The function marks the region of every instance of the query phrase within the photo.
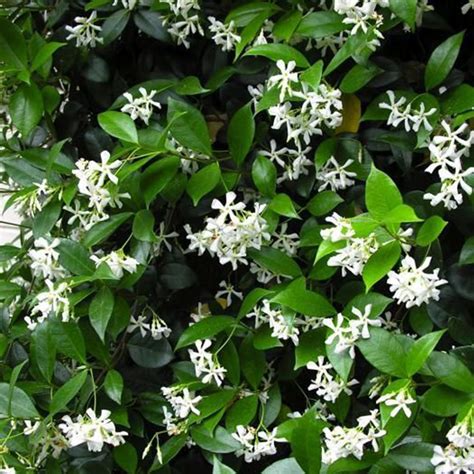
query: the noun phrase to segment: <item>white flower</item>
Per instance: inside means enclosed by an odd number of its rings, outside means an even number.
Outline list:
[[[139,329],[142,337],[144,338],[147,334],[150,329],[150,324],[146,322],[147,318],[147,317],[143,315],[139,315],[136,319],[132,314],[130,322],[127,328],[127,333],[131,333],[135,331],[137,329]]]
[[[142,95],[134,99],[133,94],[127,92],[122,95],[127,99],[128,103],[123,106],[120,110],[125,113],[129,114],[133,121],[134,120],[141,119],[147,126],[153,113],[153,108],[155,107],[161,110],[161,104],[158,102],[153,100],[153,97],[157,94],[156,90],[147,91],[144,87],[140,87],[138,92]]]
[[[351,238],[356,234],[351,224],[350,219],[345,218],[334,212],[331,216],[327,217],[325,220],[333,225],[333,227],[322,229],[320,232],[321,237],[325,240],[328,240],[332,242],[337,242],[342,240],[346,240]]]
[[[190,325],[203,319],[212,315],[207,304],[203,304],[199,302],[195,310],[190,314],[190,318],[194,321]]]
[[[349,271],[356,276],[361,274],[365,264],[373,253],[374,253],[378,250],[379,246],[374,234],[372,234],[365,238],[353,238],[349,239],[347,245],[341,249],[336,250],[335,254],[328,259],[327,266],[337,266],[342,268],[342,275],[345,276],[348,270]]]
[[[418,268],[414,259],[407,255],[402,261],[401,266],[397,272],[389,271],[387,282],[390,287],[390,291],[394,294],[394,298],[401,304],[405,304],[407,308],[414,306],[419,306],[424,303],[427,303],[430,299],[438,300],[440,292],[438,287],[447,283],[447,281],[439,278],[439,269],[435,269],[432,273],[425,272],[431,262],[431,257],[427,257]]]
[[[276,239],[272,242],[271,247],[283,250],[286,253],[290,256],[296,255],[299,244],[299,235],[296,233],[289,233],[287,229],[289,224],[285,223],[282,223],[279,232],[276,231],[271,235]]]
[[[238,263],[247,264],[247,249],[252,248],[259,250],[270,238],[267,228],[267,224],[261,215],[265,209],[264,205],[255,202],[253,212],[246,210],[244,202],[234,203],[236,196],[233,192],[226,193],[226,202],[222,203],[216,199],[212,201],[211,208],[221,211],[217,218],[206,218],[206,225],[205,229],[194,234],[187,224],[184,229],[188,234],[186,239],[190,240],[189,251],[197,250],[200,256],[207,250],[212,256],[217,256],[221,264],[231,263],[234,270],[238,268]]]
[[[213,354],[207,350],[211,347],[212,341],[208,339],[203,341],[199,340],[195,342],[196,350],[189,349],[188,351],[191,362],[194,364],[195,372],[196,376],[201,378],[203,383],[211,383],[213,380],[216,385],[221,386],[225,376],[226,369],[220,366]]]
[[[354,160],[348,159],[344,164],[340,165],[335,158],[331,156],[329,160],[318,170],[316,176],[318,181],[322,182],[318,189],[318,193],[324,190],[328,187],[333,191],[343,190],[353,185],[355,181],[351,178],[358,176],[355,172],[347,171],[347,168],[351,166]]]
[[[100,257],[94,255],[90,257],[95,263],[96,267],[103,263],[107,264],[115,278],[119,279],[123,277],[125,271],[129,273],[135,273],[137,269],[139,262],[132,257],[128,256],[124,254],[123,249],[118,251],[112,251],[107,255]]]
[[[470,10],[474,10],[474,0],[470,0],[465,4],[461,7],[462,14],[467,14]]]
[[[233,285],[223,280],[219,283],[219,287],[224,288],[215,294],[215,300],[224,297],[225,300],[228,307],[232,305],[232,297],[233,295],[242,301],[243,298],[243,293],[236,291]]]
[[[125,443],[124,436],[128,436],[126,431],[117,432],[114,423],[109,419],[111,412],[107,410],[102,410],[99,418],[91,408],[88,408],[85,416],[79,415],[74,422],[69,415],[65,416],[61,419],[65,422],[59,425],[60,430],[64,433],[71,447],[77,446],[86,442],[89,451],[100,452],[103,448],[104,444],[111,444],[113,447]]]
[[[31,311],[31,315],[34,316],[39,313],[42,314],[34,321],[29,317],[25,317],[29,329],[33,330],[39,322],[41,323],[52,314],[57,314],[63,322],[69,321],[71,315],[70,312],[70,303],[67,295],[72,291],[67,282],[61,282],[55,286],[53,282],[49,280],[45,280],[45,283],[49,290],[41,292],[36,296],[35,301],[36,303]]]
[[[31,260],[31,268],[34,275],[45,279],[54,280],[59,279],[65,276],[66,272],[59,263],[59,252],[55,249],[60,245],[60,240],[56,238],[50,242],[42,237],[35,240],[34,243],[35,249],[28,250],[28,255]]]
[[[204,31],[201,25],[199,16],[197,14],[193,15],[184,14],[181,20],[175,20],[171,22],[171,26],[169,26],[167,30],[170,35],[175,39],[178,45],[184,45],[185,48],[190,49],[189,35],[190,36],[197,33],[204,37]]]
[[[166,249],[170,252],[172,248],[168,240],[174,238],[179,237],[179,234],[176,232],[171,232],[165,235],[165,223],[161,222],[159,226],[159,230],[157,234],[157,240],[153,244],[153,251],[155,256],[160,256],[162,249],[162,245],[164,245]]]
[[[236,451],[236,455],[239,456],[244,455],[245,462],[250,463],[254,461],[258,461],[261,457],[276,454],[277,450],[275,444],[277,442],[284,442],[284,439],[276,437],[277,432],[277,428],[275,428],[270,432],[265,429],[259,431],[251,426],[244,427],[243,425],[238,425],[236,428],[236,432],[232,433],[232,437],[238,441],[242,446],[240,450]]]
[[[357,380],[354,379],[346,383],[338,376],[329,371],[332,369],[332,365],[325,362],[324,356],[319,356],[317,362],[310,362],[306,365],[309,370],[316,371],[316,377],[313,379],[308,387],[308,390],[314,390],[318,396],[324,399],[325,401],[333,403],[336,401],[340,394],[344,392],[348,395],[352,394],[350,387],[358,383]]]
[[[369,318],[372,310],[372,305],[368,303],[365,307],[363,312],[356,307],[352,307],[351,311],[358,319],[351,319],[349,323],[352,327],[356,328],[359,333],[359,337],[366,339],[370,338],[369,326],[377,327],[381,327],[382,323],[379,319]]]
[[[296,66],[296,61],[291,61],[287,64],[282,60],[278,60],[276,64],[277,68],[280,70],[280,74],[272,75],[268,80],[268,87],[271,88],[275,86],[280,90],[280,94],[279,99],[282,103],[287,95],[291,96],[293,91],[292,88],[292,83],[298,83],[298,72],[293,72]]]
[[[424,199],[429,200],[432,206],[436,206],[442,202],[447,209],[455,209],[462,203],[464,199],[462,191],[471,196],[473,189],[464,179],[474,174],[474,167],[470,167],[463,171],[461,169],[457,169],[453,172],[445,168],[441,168],[438,173],[441,180],[441,188],[440,192],[436,194],[428,193],[424,194]]]
[[[402,410],[407,418],[411,418],[412,412],[409,405],[416,403],[416,400],[412,398],[407,389],[402,389],[401,391],[389,393],[380,397],[377,401],[378,404],[383,403],[387,406],[394,407],[390,413],[390,417],[395,417]]]
[[[160,340],[162,337],[167,338],[171,335],[171,330],[163,319],[158,316],[157,314],[153,313],[152,320],[150,326],[150,334],[154,340]]]
[[[139,1],[140,0],[120,0],[124,9],[133,10]],[[117,6],[119,0],[114,0],[114,3],[113,1],[112,6]]]
[[[223,23],[212,16],[207,18],[210,22],[209,31],[213,34],[212,38],[216,45],[221,46],[222,51],[230,51],[234,49],[237,44],[241,42],[241,38],[236,32],[234,20],[227,24]]]
[[[66,40],[76,39],[76,47],[87,46],[94,48],[97,43],[103,43],[103,38],[97,36],[102,31],[101,27],[95,24],[97,17],[97,11],[94,10],[88,18],[84,17],[75,17],[74,20],[77,26],[66,26],[66,30],[71,34],[66,37]]]
[[[373,410],[367,415],[357,418],[358,424],[356,427],[348,428],[340,426],[336,426],[332,428],[327,427],[323,429],[324,441],[322,453],[322,460],[324,464],[329,465],[337,461],[338,459],[345,458],[351,455],[358,459],[363,458],[365,446],[369,444],[376,453],[379,449],[378,438],[382,437],[387,433],[380,428],[379,414],[378,410]]]
[[[161,391],[166,399],[172,407],[176,417],[183,419],[187,417],[191,412],[197,415],[201,415],[199,409],[196,407],[202,399],[202,396],[197,396],[187,388],[173,387],[162,387]]]
[[[349,325],[346,324],[344,316],[340,312],[336,318],[336,322],[330,318],[323,319],[323,324],[331,330],[331,334],[324,342],[329,345],[336,341],[335,349],[335,353],[340,353],[348,350],[349,355],[353,360],[355,357],[355,344],[359,338],[359,332],[357,326]]]

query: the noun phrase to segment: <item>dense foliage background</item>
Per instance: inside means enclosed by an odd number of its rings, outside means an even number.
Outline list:
[[[474,241],[472,127],[474,116],[473,1],[385,0],[277,0],[269,2],[186,0],[5,0],[0,16],[1,172],[6,205],[21,215],[17,241],[0,246],[0,303],[0,472],[92,473],[123,472],[283,473],[474,473]]]

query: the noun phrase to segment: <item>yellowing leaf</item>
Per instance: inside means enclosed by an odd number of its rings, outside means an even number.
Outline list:
[[[343,94],[342,98],[343,106],[343,120],[341,125],[336,129],[335,133],[338,134],[346,132],[355,133],[358,131],[360,122],[361,114],[361,104],[359,100],[356,95],[352,94]]]

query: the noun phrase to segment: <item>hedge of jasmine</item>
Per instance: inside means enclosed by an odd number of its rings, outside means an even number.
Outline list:
[[[152,0],[5,0],[0,15],[1,127],[0,156],[4,208],[19,214],[17,240],[0,246],[0,473],[8,473],[286,473],[474,473],[474,195],[473,127],[474,107],[473,0],[284,0],[262,1]]]

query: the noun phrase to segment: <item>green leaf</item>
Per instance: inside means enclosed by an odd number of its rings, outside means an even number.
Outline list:
[[[216,457],[214,457],[213,460],[213,467],[212,474],[236,474],[236,472],[231,468],[225,465]]]
[[[18,387],[13,387],[12,392],[8,383],[1,382],[0,385],[0,414],[6,417],[10,416],[14,418],[29,419],[31,420],[40,416],[29,396],[24,391]]]
[[[78,373],[57,390],[53,397],[49,408],[49,412],[50,416],[53,416],[59,412],[66,408],[67,404],[76,396],[84,384],[86,380],[88,371],[84,370]]]
[[[399,241],[393,241],[381,246],[368,260],[363,269],[362,276],[366,287],[366,291],[369,291],[371,287],[385,276],[390,271],[400,258],[401,248]]]
[[[456,356],[440,352],[432,352],[428,359],[427,364],[429,369],[436,378],[446,385],[460,391],[470,393],[474,393],[474,377],[468,367],[461,362]]]
[[[437,47],[433,52],[429,60],[425,70],[425,87],[427,91],[441,84],[447,77],[454,65],[458,56],[464,36],[464,31],[463,31],[450,37]]]
[[[366,359],[374,367],[383,373],[402,378],[406,376],[406,357],[404,348],[394,335],[383,329],[379,328],[370,328],[370,339],[362,339],[357,342],[357,346],[360,350]]]
[[[35,238],[38,238],[48,234],[57,222],[59,218],[62,208],[62,203],[58,200],[53,200],[46,205],[35,217],[33,223],[33,234]]]
[[[226,370],[226,376],[229,381],[236,387],[240,382],[240,363],[238,353],[236,348],[233,342],[230,339],[220,350],[218,356],[221,364]]]
[[[383,71],[377,66],[370,63],[366,65],[357,64],[352,67],[346,74],[341,82],[340,87],[339,87],[342,92],[348,94],[352,94],[356,92],[362,88]]]
[[[52,58],[54,52],[63,47],[67,43],[51,42],[45,44],[39,49],[34,58],[32,62],[31,68],[31,72],[35,71]]]
[[[86,353],[83,335],[76,322],[65,322],[55,321],[52,326],[53,335],[58,351],[66,356],[71,358],[84,364],[86,363]]]
[[[20,294],[22,289],[18,284],[12,282],[2,281],[0,279],[0,300],[2,300],[14,297]]]
[[[188,182],[186,190],[193,202],[194,206],[198,204],[202,197],[211,192],[219,183],[221,179],[221,171],[218,161],[208,165],[192,175]]]
[[[378,169],[374,166],[372,166],[366,185],[365,198],[367,208],[372,217],[380,221],[393,209],[403,203],[401,195],[396,185],[390,177]]]
[[[317,357],[321,355],[325,355],[326,351],[325,346],[326,332],[325,328],[320,328],[304,332],[300,337],[299,344],[295,348],[295,370],[301,367],[306,366],[309,362],[317,360]]]
[[[294,458],[289,458],[281,460],[275,462],[262,471],[262,474],[306,474]]]
[[[344,17],[332,11],[320,11],[306,14],[299,24],[296,33],[303,36],[317,39],[318,38],[322,38],[345,30],[348,27],[343,22]]]
[[[445,385],[435,385],[426,391],[423,396],[421,405],[424,411],[440,417],[449,417],[457,415],[463,406],[465,404],[474,399],[474,393],[468,393],[455,390]]]
[[[222,427],[218,426],[214,434],[210,433],[204,426],[198,426],[191,429],[191,436],[192,438],[200,448],[213,453],[231,453],[241,448],[241,444],[236,440]]]
[[[210,339],[221,332],[233,325],[236,321],[232,316],[211,316],[201,320],[186,329],[182,334],[176,346],[175,350],[177,350],[192,344],[198,340]]]
[[[110,44],[113,41],[118,38],[125,28],[130,18],[130,10],[122,9],[115,12],[108,16],[102,26],[101,36],[102,36],[104,45]]]
[[[113,452],[113,457],[118,466],[122,469],[129,474],[135,474],[138,464],[138,456],[135,448],[132,444],[127,442],[118,446],[114,447]]]
[[[276,275],[297,277],[301,275],[301,270],[297,263],[290,257],[280,250],[270,247],[264,247],[259,250],[253,249],[248,249],[248,255],[256,262]]]
[[[32,346],[32,354],[33,354],[39,369],[41,373],[48,383],[50,383],[53,375],[56,355],[56,347],[51,327],[48,320],[42,323],[37,325],[32,334],[33,345]]]
[[[24,137],[27,137],[29,134],[40,121],[43,114],[43,100],[42,95],[36,84],[32,83],[31,85],[24,84],[20,85],[10,99],[9,110],[13,124],[17,127]]]
[[[258,406],[258,395],[254,394],[237,400],[227,412],[225,424],[227,429],[231,432],[235,431],[236,427],[240,425],[246,426],[250,424],[256,415]]]
[[[235,59],[237,59],[250,42],[254,40],[257,34],[261,29],[265,21],[268,17],[270,13],[269,11],[263,11],[249,22],[245,27],[239,34],[240,40],[236,46],[235,51]]]
[[[104,285],[97,293],[91,302],[89,308],[89,318],[92,326],[103,342],[104,340],[105,334],[108,323],[112,315],[114,304],[114,296],[111,290]]]
[[[170,133],[180,144],[195,151],[202,153],[210,157],[212,153],[211,143],[206,121],[200,111],[188,104],[182,101],[176,100],[170,97],[168,101],[168,108],[167,119],[170,126]]]
[[[257,389],[267,368],[265,357],[265,353],[263,351],[259,351],[254,348],[253,339],[251,335],[248,335],[242,342],[239,349],[241,368],[246,379],[253,389]]]
[[[460,265],[464,265],[473,264],[474,262],[474,237],[469,237],[471,238],[467,239],[462,248],[459,259],[459,263]]]
[[[90,255],[86,248],[78,242],[66,239],[62,239],[58,247],[59,255],[59,263],[66,269],[75,275],[86,276],[92,275],[95,270],[95,266],[90,257]]]
[[[130,356],[135,363],[141,367],[153,369],[159,368],[167,365],[174,357],[172,349],[168,341],[164,338],[160,340],[155,340],[150,337],[142,338],[139,332],[132,336],[127,345]]]
[[[0,18],[0,63],[4,63],[7,67],[7,70],[18,71],[25,70],[27,65],[27,48],[25,40],[20,30],[13,22],[6,18]]]
[[[407,353],[406,361],[407,365],[406,369],[407,371],[407,375],[412,376],[422,367],[436,346],[446,330],[442,330],[427,334],[419,339],[412,345]]]
[[[417,9],[417,0],[390,0],[390,4],[389,7],[395,15],[405,22],[413,30],[415,26],[416,15]]]
[[[263,156],[257,156],[253,163],[251,172],[253,181],[257,189],[265,196],[271,196],[275,195],[277,171],[275,165],[267,158]]]
[[[283,41],[288,42],[290,41],[303,16],[300,10],[293,10],[283,15],[275,24],[272,30],[272,35],[276,38]]]
[[[135,216],[133,222],[132,228],[132,232],[134,237],[139,240],[148,242],[152,242],[156,240],[156,236],[154,232],[155,219],[153,214],[151,211],[143,209],[138,212]]]
[[[383,223],[388,224],[397,224],[405,222],[418,222],[422,220],[416,214],[413,208],[405,204],[400,204],[387,213],[383,220]]]
[[[115,111],[108,111],[99,114],[97,118],[101,128],[110,135],[123,141],[124,142],[128,142],[136,144],[138,143],[138,134],[136,126],[130,116],[124,113]]]
[[[323,60],[319,60],[309,68],[300,74],[300,80],[305,83],[309,85],[313,90],[317,90],[319,85],[321,81],[324,64]]]
[[[143,173],[141,177],[141,187],[146,204],[148,207],[158,194],[163,190],[176,174],[180,166],[180,159],[176,156],[171,156],[167,157],[161,158],[147,168]]]
[[[232,158],[237,165],[241,165],[251,149],[255,133],[255,123],[252,110],[252,103],[249,102],[237,111],[232,117],[229,123],[227,133],[227,138],[229,146],[229,150]]]
[[[163,466],[169,463],[181,450],[186,444],[189,437],[188,433],[184,433],[179,435],[172,437],[166,441],[160,449],[162,457],[162,463],[158,457],[157,457],[149,471],[150,472],[154,472],[158,470]]]
[[[314,411],[310,410],[305,415],[298,419],[295,427],[292,433],[291,440],[291,446],[293,455],[298,463],[306,474],[319,474],[321,466],[321,433],[323,426],[322,422],[315,417]]]
[[[393,459],[399,466],[408,471],[419,472],[419,473],[426,472],[431,472],[433,468],[433,464],[431,462],[435,445],[423,442],[406,442],[390,451],[389,458]]]
[[[332,315],[336,313],[335,309],[323,295],[312,291],[306,290],[304,278],[298,278],[291,283],[282,291],[272,298],[271,302],[280,304],[288,307],[299,313],[309,317],[324,317]]]
[[[269,203],[268,208],[277,214],[287,217],[299,219],[298,214],[290,197],[287,194],[281,193],[274,196],[271,202]]]
[[[248,50],[243,55],[243,57],[248,56],[262,56],[275,61],[282,60],[286,63],[294,60],[298,67],[305,68],[311,67],[304,55],[296,49],[288,45],[284,44],[273,43],[271,44],[266,44],[254,46]]]
[[[328,213],[332,210],[339,204],[344,201],[338,194],[333,191],[324,191],[317,194],[309,201],[307,205],[307,209],[312,215],[317,216],[322,216]]]
[[[145,9],[141,9],[133,14],[133,20],[138,29],[139,29],[147,35],[151,37],[160,41],[167,42],[170,40],[170,37],[165,26],[163,24],[163,19],[160,13],[156,11]]]
[[[109,370],[105,378],[104,383],[104,389],[109,398],[118,404],[122,403],[121,402],[124,383],[123,384],[123,379],[121,375],[118,371],[114,370]]]
[[[416,244],[423,247],[427,246],[437,239],[444,229],[447,224],[445,220],[438,216],[434,215],[427,219],[423,224],[419,230],[417,234],[416,240]]]
[[[99,222],[86,232],[83,238],[83,244],[87,247],[91,247],[98,244],[102,242],[107,238],[134,214],[130,212],[125,212],[123,213],[115,214],[105,221]]]

